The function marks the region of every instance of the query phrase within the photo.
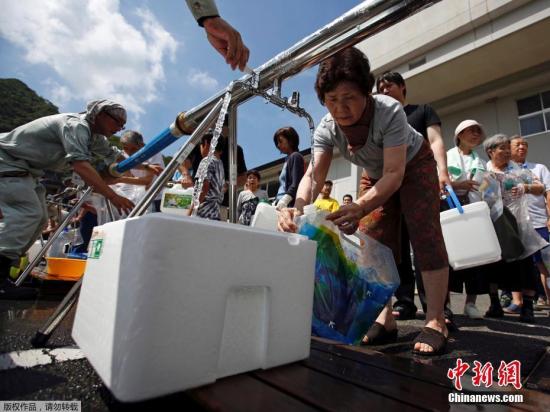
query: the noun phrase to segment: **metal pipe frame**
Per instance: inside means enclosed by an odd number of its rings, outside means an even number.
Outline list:
[[[230,172],[229,201],[229,212],[230,222],[237,222],[236,209],[236,164],[237,142],[236,119],[232,120],[235,116],[238,106],[256,95],[260,95],[270,102],[286,109],[293,113],[306,118],[310,129],[314,130],[314,122],[310,115],[301,108],[288,104],[281,94],[283,80],[319,63],[326,58],[375,34],[395,24],[416,12],[441,0],[368,0],[357,6],[335,20],[276,56],[249,74],[234,82],[230,86],[232,91],[231,112],[229,118],[229,168]],[[225,91],[221,91],[208,100],[178,116],[180,129],[192,129],[201,117],[210,110],[213,104],[222,97]],[[270,88],[273,93],[266,93]],[[258,87],[250,87],[253,83]]]
[[[223,97],[211,108],[211,110],[180,149],[174,156],[167,166],[153,183],[144,196],[135,206],[128,217],[134,217],[143,215],[148,207],[156,196],[173,175],[178,167],[189,155],[193,149],[199,142],[204,133],[212,126],[223,104]]]
[[[304,110],[287,102],[280,95],[283,80],[319,63],[324,59],[377,33],[418,11],[441,0],[369,0],[362,3],[259,67],[253,72],[232,83],[224,90],[187,112],[179,114],[170,129],[178,130],[175,136],[190,130],[195,130],[190,138],[183,146],[175,157],[179,159],[179,163],[175,164],[170,163],[128,217],[141,216],[154,198],[198,142],[203,133],[196,134],[197,125],[223,97],[227,90],[231,90],[231,113],[236,114],[237,107],[256,95],[260,95],[270,102],[286,109],[307,119],[310,129],[314,128],[311,116]],[[230,116],[230,134],[229,138],[230,162],[230,186],[229,190],[230,206],[230,221],[236,222],[236,172],[235,168],[237,151],[236,122],[235,115]],[[270,89],[274,91],[270,94],[266,91]]]
[[[229,153],[229,179],[225,178],[229,181],[229,221],[236,224],[238,218],[236,209],[237,195],[237,180],[238,176],[237,163],[238,150],[237,141],[237,105],[231,105],[229,109],[228,127],[229,131],[228,141]]]
[[[35,268],[53,242],[54,242],[69,223],[72,218],[80,209],[85,202],[92,191],[90,186],[83,194],[82,196],[73,208],[69,212],[65,218],[60,224],[56,231],[51,235],[48,240],[43,246],[36,256],[27,266],[23,272],[18,278],[15,283],[16,286],[20,286],[33,269]]]
[[[441,1],[439,0],[367,0],[357,6],[343,15],[254,70],[254,74],[243,76],[234,86],[232,93],[232,105],[240,105],[255,95],[246,84],[251,82],[253,76],[259,76],[258,89],[265,91],[276,86],[280,90],[282,80],[293,76],[304,70],[317,64],[328,57],[373,35],[397,23],[422,9]],[[193,129],[195,125],[213,106],[225,94],[225,89],[187,112],[183,116],[185,129]]]

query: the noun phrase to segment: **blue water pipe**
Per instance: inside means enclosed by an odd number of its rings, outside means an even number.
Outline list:
[[[146,161],[180,138],[184,134],[188,135],[192,133],[193,129],[193,126],[187,123],[183,112],[178,115],[175,122],[167,128],[162,131],[148,143],[138,151],[131,156],[119,163],[115,163],[110,166],[109,169],[110,174],[116,177],[129,170]]]

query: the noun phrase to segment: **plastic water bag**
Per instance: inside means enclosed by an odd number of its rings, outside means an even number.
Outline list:
[[[352,344],[359,344],[365,334],[399,285],[399,278],[393,255],[389,248],[359,232],[352,236],[343,235],[335,225],[325,219],[327,212],[320,212],[304,216],[299,223],[299,233],[317,242],[312,330],[313,335]]]

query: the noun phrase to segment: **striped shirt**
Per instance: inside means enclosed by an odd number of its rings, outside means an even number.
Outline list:
[[[215,157],[214,157],[208,167],[207,175],[205,179],[209,182],[209,189],[204,200],[200,205],[197,211],[197,215],[200,217],[213,220],[220,220],[220,207],[222,203],[224,195],[223,191],[225,180],[223,164],[221,160]],[[207,161],[207,156],[201,160],[201,164]]]

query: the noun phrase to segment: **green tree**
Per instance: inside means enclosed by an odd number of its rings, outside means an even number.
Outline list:
[[[0,79],[0,132],[8,132],[23,124],[27,123],[38,118],[59,113],[58,109],[54,104],[38,95],[24,83],[17,79]]]

